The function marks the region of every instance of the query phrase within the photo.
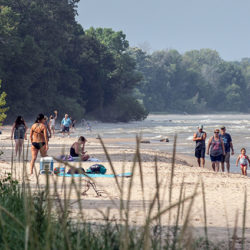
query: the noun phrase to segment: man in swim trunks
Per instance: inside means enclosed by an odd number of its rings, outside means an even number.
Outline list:
[[[68,137],[70,134],[70,128],[72,123],[69,117],[68,118],[68,114],[65,114],[65,116],[62,120],[61,122],[62,132],[64,136],[65,132],[68,133]]]
[[[43,114],[39,114],[35,122],[32,126],[30,132],[30,139],[32,144],[31,149],[32,157],[30,165],[30,173],[32,176],[33,172],[34,164],[37,158],[38,152],[40,151],[41,156],[44,157],[47,155],[48,148],[48,139],[47,128],[44,123],[45,123],[45,118]]]
[[[230,170],[230,148],[231,150],[231,154],[234,155],[234,150],[231,137],[229,133],[226,133],[226,129],[225,126],[221,126],[220,131],[220,136],[222,139],[224,143],[225,150],[225,154],[222,158],[221,166],[223,173],[224,171],[224,162],[226,162],[227,171],[229,174]]]
[[[195,156],[197,159],[197,161],[200,168],[201,165],[204,169],[205,161],[205,153],[206,149],[205,145],[206,135],[207,137],[206,132],[203,131],[203,125],[199,125],[198,128],[198,132],[194,133],[193,140],[194,141],[196,142],[195,151]]]

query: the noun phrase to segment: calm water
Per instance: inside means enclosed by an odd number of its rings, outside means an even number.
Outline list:
[[[235,151],[235,156],[231,156],[231,170],[234,172],[239,172],[239,168],[235,167],[236,156],[239,154],[242,147],[246,147],[247,151],[250,156],[250,115],[242,114],[218,114],[214,115],[149,115],[146,120],[139,122],[109,124],[107,123],[91,123],[92,128],[92,132],[89,132],[78,124],[78,133],[84,133],[88,137],[93,137],[99,134],[105,138],[135,138],[136,135],[141,133],[144,139],[150,140],[151,144],[142,144],[143,148],[147,148],[157,150],[170,152],[172,151],[173,139],[176,133],[178,137],[177,142],[177,152],[193,155],[195,143],[192,141],[193,135],[197,130],[197,126],[201,124],[205,125],[203,130],[207,132],[208,138],[212,136],[214,129],[223,125],[226,127],[228,133],[230,133],[232,137]],[[169,143],[160,142],[159,139],[168,137],[170,141]],[[127,143],[128,146],[134,146],[134,144]],[[208,156],[205,157],[209,160]]]

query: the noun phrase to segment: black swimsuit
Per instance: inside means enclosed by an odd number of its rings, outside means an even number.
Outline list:
[[[45,142],[33,142],[32,145],[38,150],[40,150],[45,144]],[[34,130],[32,131],[38,134],[43,134],[43,131],[39,132],[38,132]],[[38,126],[36,127],[37,129],[40,125],[39,123]]]
[[[41,142],[37,143],[38,142],[33,142],[32,145],[38,150],[40,150],[45,144],[45,142]]]
[[[72,146],[70,149],[70,155],[73,157],[78,157],[79,155],[80,154],[76,154],[75,150]]]

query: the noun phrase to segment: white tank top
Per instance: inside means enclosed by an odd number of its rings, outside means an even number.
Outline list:
[[[51,126],[55,126],[55,119],[50,119],[51,125]]]

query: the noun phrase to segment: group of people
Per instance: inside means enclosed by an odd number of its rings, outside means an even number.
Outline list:
[[[47,152],[49,148],[48,142],[51,135],[51,131],[54,131],[55,127],[55,121],[57,118],[57,113],[55,110],[55,116],[50,116],[50,125],[48,125],[47,118],[43,114],[39,114],[36,119],[34,124],[31,127],[30,132],[31,150],[32,158],[30,164],[30,174],[33,174],[34,165],[39,151],[42,157],[47,156]],[[12,127],[11,135],[11,139],[15,138],[15,144],[16,142],[15,149],[16,155],[19,154],[19,159],[21,154],[23,146],[24,139],[27,139],[27,132],[28,128],[22,116],[18,116]],[[87,160],[89,157],[84,150],[84,147],[87,140],[82,136],[78,140],[78,141],[73,144],[70,149],[70,155],[73,157],[81,157],[82,160]],[[63,131],[69,132],[66,125],[70,124],[68,120],[68,115],[66,115],[62,121]]]
[[[193,135],[193,139],[196,143],[195,150],[195,156],[197,159],[198,165],[204,167],[205,163],[205,154],[210,155],[210,159],[212,164],[212,169],[218,173],[220,166],[223,173],[225,169],[225,162],[226,164],[227,172],[230,172],[230,153],[234,156],[234,150],[231,136],[228,132],[227,134],[225,126],[220,126],[222,127],[214,129],[214,135],[209,138],[207,148],[206,150],[206,142],[207,134],[203,129],[203,125],[198,125],[198,131]],[[239,161],[243,175],[247,175],[247,165],[250,161],[246,153],[246,148],[241,148],[241,154],[237,157],[236,166],[238,166]]]

